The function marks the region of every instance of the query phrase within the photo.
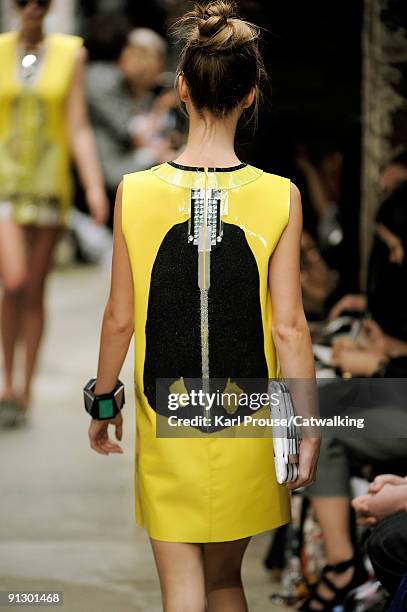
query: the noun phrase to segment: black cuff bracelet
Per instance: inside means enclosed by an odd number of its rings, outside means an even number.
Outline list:
[[[83,389],[85,409],[94,419],[103,420],[113,419],[121,410],[125,402],[124,385],[118,378],[115,388],[111,392],[97,395],[93,392],[96,384],[96,378],[91,378]]]

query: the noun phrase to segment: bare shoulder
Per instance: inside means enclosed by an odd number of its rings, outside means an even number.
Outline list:
[[[76,60],[77,66],[84,66],[86,63],[88,59],[88,55],[89,55],[87,50],[84,46],[80,46],[76,51]]]
[[[119,206],[121,206],[123,193],[123,179],[119,184],[116,191],[115,206],[115,208]]]
[[[84,46],[81,46],[75,50],[74,67],[73,66],[75,81],[77,87],[82,80],[86,69],[88,53]]]
[[[290,194],[291,202],[296,201],[294,200],[301,202],[301,194],[299,189],[295,183],[291,181],[290,182]]]
[[[301,194],[299,189],[296,184],[290,181],[290,194],[289,217],[289,225],[302,226],[302,209]]]
[[[114,234],[121,233],[122,204],[123,198],[123,179],[117,187],[115,199],[113,212],[113,216]]]

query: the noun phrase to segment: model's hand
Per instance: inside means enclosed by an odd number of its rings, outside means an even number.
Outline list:
[[[117,440],[122,440],[122,434],[123,418],[121,412],[116,415],[115,419],[107,420],[102,420],[92,419],[88,431],[91,448],[101,454],[108,455],[111,453],[123,453],[122,447],[117,443],[109,439],[108,432],[108,425],[111,424],[115,426],[115,435]]]
[[[316,473],[321,441],[320,438],[305,438],[300,441],[299,458],[299,475],[296,481],[288,484],[287,488],[291,490],[311,485],[315,480]]]
[[[86,190],[85,195],[87,204],[92,217],[97,224],[102,225],[107,221],[109,212],[109,202],[105,191],[102,187],[94,186]]]

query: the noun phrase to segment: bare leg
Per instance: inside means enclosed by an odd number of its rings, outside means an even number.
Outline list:
[[[164,612],[205,612],[205,596],[202,551],[202,545],[189,543],[166,542],[150,539],[152,546],[161,587],[163,607]]]
[[[212,543],[203,544],[203,551],[205,578],[205,583],[208,607],[208,612],[247,612],[248,609],[241,578],[241,568],[244,555],[251,537],[228,542]]]
[[[27,275],[25,238],[23,228],[10,219],[1,219],[0,224],[0,277],[3,287],[3,292],[1,306],[1,333],[3,357],[4,383],[2,398],[7,399],[14,397],[13,384],[13,370],[15,350],[18,339],[21,322],[21,315],[23,300],[23,293]]]
[[[317,519],[320,525],[325,546],[326,559],[328,564],[335,564],[352,558],[354,554],[350,531],[350,499],[347,497],[324,497],[313,497],[312,502],[313,508]],[[336,587],[345,587],[351,580],[355,569],[352,567],[339,574],[332,572],[327,573],[327,576]],[[317,591],[323,598],[328,600],[333,597],[333,592],[322,582],[318,587]],[[313,609],[318,610],[322,609],[322,604],[314,600],[311,605]]]
[[[23,404],[29,404],[31,393],[31,387],[39,350],[45,327],[45,315],[44,294],[47,276],[52,264],[52,256],[61,231],[60,227],[30,227],[26,229],[30,247],[30,271],[25,290],[23,317],[23,329],[25,345],[25,377],[23,390],[20,398]]]
[[[352,557],[354,551],[350,531],[350,499],[347,497],[341,497],[314,497],[312,501],[314,511],[320,525],[325,545],[326,556],[328,564],[334,564]]]

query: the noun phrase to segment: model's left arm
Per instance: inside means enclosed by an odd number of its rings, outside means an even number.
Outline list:
[[[310,388],[314,386],[315,374],[312,345],[308,326],[303,309],[300,276],[300,245],[302,229],[302,215],[300,191],[292,182],[290,188],[290,203],[289,220],[270,259],[269,268],[269,287],[271,294],[273,318],[273,338],[283,373],[285,378],[298,380],[300,386],[309,384]],[[299,477],[289,488],[295,488],[308,485],[314,482],[319,451],[320,441],[319,437],[307,436],[300,442],[300,454]]]
[[[67,115],[70,145],[73,158],[77,166],[80,178],[85,191],[86,199],[89,209],[95,221],[100,224],[104,223],[108,217],[109,205],[104,186],[104,182],[101,168],[98,158],[96,144],[92,129],[88,117],[84,83],[84,79],[87,54],[86,49],[81,48],[78,53],[74,74],[67,102]]]
[[[132,272],[126,244],[122,231],[121,223],[122,197],[122,185],[120,185],[117,192],[114,214],[112,267],[110,292],[104,313],[100,341],[99,357],[96,384],[94,391],[97,395],[111,392],[116,384],[133,335],[134,327],[133,302],[134,304]],[[90,445],[96,451],[102,454],[108,454],[112,452],[122,452],[120,445],[109,440],[108,433],[108,423],[114,424],[116,430],[115,434],[117,439],[121,441],[122,433],[122,415],[120,411],[114,419],[108,421],[92,419],[89,428]]]

